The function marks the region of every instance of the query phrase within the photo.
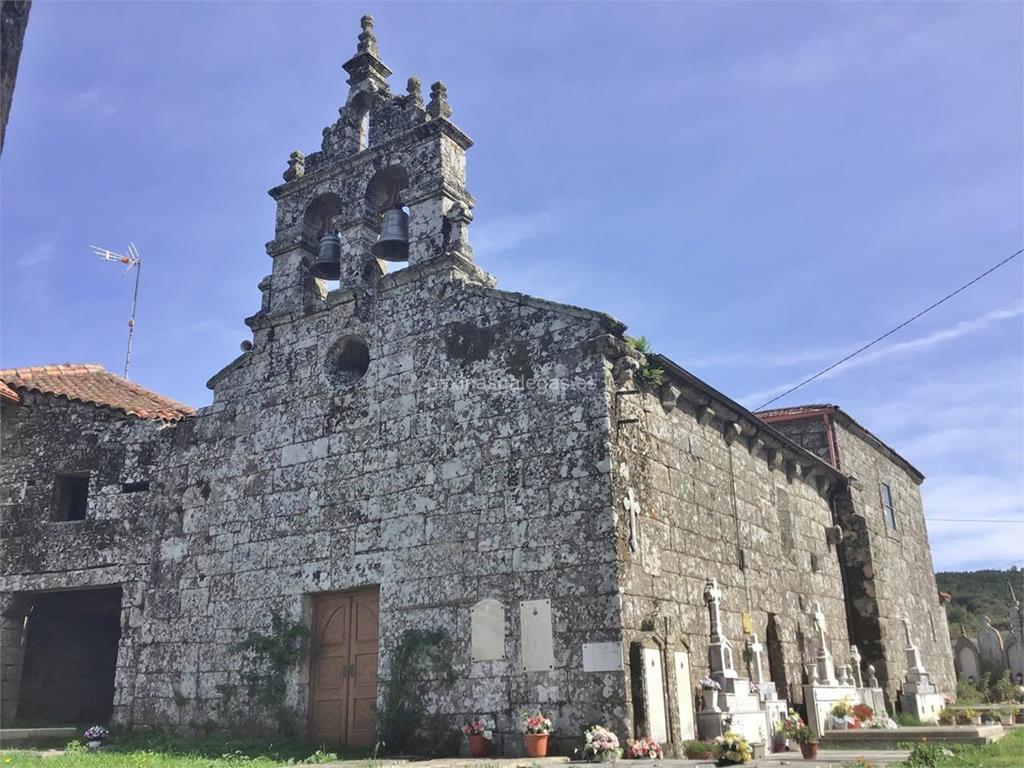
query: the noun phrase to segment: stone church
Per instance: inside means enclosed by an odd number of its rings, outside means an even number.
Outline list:
[[[236,643],[285,622],[309,628],[311,651],[283,672],[283,702],[312,742],[357,746],[374,744],[396,654],[410,630],[434,631],[452,679],[429,686],[421,704],[451,728],[477,714],[492,722],[499,751],[515,754],[522,710],[543,708],[566,745],[589,723],[604,722],[623,738],[649,732],[671,747],[694,737],[698,682],[708,673],[709,623],[704,583],[713,578],[722,597],[715,631],[739,650],[755,635],[764,642],[765,672],[784,699],[799,703],[813,660],[815,627],[836,658],[849,658],[851,643],[874,669],[889,708],[896,705],[905,671],[903,618],[912,623],[924,662],[943,691],[954,686],[948,629],[933,574],[916,468],[840,408],[823,404],[754,414],[673,362],[631,341],[624,324],[604,313],[502,290],[476,262],[469,238],[474,200],[467,187],[466,152],[473,142],[455,123],[444,83],[434,82],[425,98],[416,77],[394,94],[369,17],[364,17],[356,54],[345,63],[350,93],[316,153],[292,152],[282,183],[269,191],[277,205],[271,263],[242,353],[209,380],[214,403],[195,411],[89,364],[0,370],[2,409],[1,603],[3,721],[97,722],[190,730],[234,726],[246,717],[272,719],[251,700]]]

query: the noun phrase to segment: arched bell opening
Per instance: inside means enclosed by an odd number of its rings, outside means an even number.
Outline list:
[[[378,239],[371,248],[372,254],[378,259],[391,262],[403,262],[409,259],[409,210],[402,200],[402,193],[409,185],[408,173],[401,165],[393,165],[378,170],[368,184],[365,197],[368,219],[380,223],[380,233]]]
[[[316,254],[309,271],[315,279],[326,281],[328,291],[337,288],[341,269],[341,241],[337,231],[337,218],[342,209],[342,200],[337,194],[328,192],[317,196],[307,207],[304,216],[304,238],[316,247]]]

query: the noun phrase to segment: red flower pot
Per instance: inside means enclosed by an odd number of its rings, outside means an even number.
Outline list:
[[[524,740],[525,750],[528,757],[547,757],[548,739],[549,734],[544,733],[542,734],[524,734]]]
[[[467,739],[471,756],[477,758],[487,757],[490,753],[491,741],[482,735],[467,735]]]
[[[817,741],[801,742],[800,745],[800,750],[804,759],[811,760],[816,758],[818,753],[819,744]]]

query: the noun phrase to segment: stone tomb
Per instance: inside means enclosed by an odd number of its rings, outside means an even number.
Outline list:
[[[902,711],[914,716],[924,723],[935,723],[938,719],[938,714],[944,705],[944,698],[932,682],[922,663],[919,650],[912,640],[909,616],[902,617],[906,646],[905,651],[907,670],[900,697]]]
[[[707,578],[704,591],[704,599],[709,611],[710,627],[709,659],[710,677],[721,686],[721,690],[704,690],[704,707],[697,715],[698,737],[703,740],[713,739],[729,730],[743,736],[754,746],[764,747],[768,742],[770,731],[767,716],[758,697],[752,694],[749,679],[738,676],[734,667],[732,646],[728,639],[721,635],[720,607],[721,593],[715,578]]]

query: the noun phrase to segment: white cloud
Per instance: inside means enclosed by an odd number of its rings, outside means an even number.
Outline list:
[[[891,358],[909,354],[924,352],[951,341],[986,329],[998,323],[1024,315],[1024,304],[992,311],[974,319],[961,321],[951,326],[908,341],[888,343],[880,347],[875,347],[868,351],[819,377],[816,381],[820,381],[838,376],[853,369]],[[759,407],[762,402],[780,394],[799,384],[811,374],[771,388],[746,395],[740,401],[750,407]],[[781,355],[779,359],[791,357],[792,353]]]
[[[928,522],[929,536],[936,570],[968,570],[986,568],[1002,568],[1022,557],[1022,542],[1024,538],[1024,495],[1019,477],[1002,477],[985,474],[949,474],[935,477],[922,487],[927,519],[935,519]],[[974,522],[942,522],[942,518],[952,519],[1005,520],[1005,523]]]
[[[37,244],[28,251],[15,259],[15,263],[19,268],[28,269],[32,269],[52,260],[56,255],[56,248],[58,240],[58,236],[54,236],[49,239],[41,242]]]
[[[490,256],[513,249],[526,242],[555,231],[561,217],[555,209],[547,210],[505,215],[476,223],[471,229],[471,243],[477,256]]]

